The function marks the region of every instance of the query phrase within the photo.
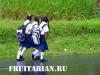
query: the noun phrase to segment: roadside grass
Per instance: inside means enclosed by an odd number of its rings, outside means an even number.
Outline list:
[[[49,49],[50,50],[46,51],[46,55],[72,55],[76,54],[74,55],[83,54],[88,54],[92,55],[95,54],[99,54],[100,52],[100,23],[99,19],[93,19],[89,20],[74,20],[70,21],[62,20],[54,20],[50,22],[50,32],[48,38],[47,36],[48,47],[49,45]],[[15,20],[10,20],[6,19],[4,20],[0,20],[0,57],[15,57],[17,53],[18,47],[18,42],[16,38],[16,28],[20,25],[22,25],[23,21]],[[29,56],[30,55],[30,51],[27,51],[25,54],[25,56]]]

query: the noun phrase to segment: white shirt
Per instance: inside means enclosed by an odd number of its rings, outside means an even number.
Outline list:
[[[43,21],[39,26],[40,32],[41,30],[41,35],[44,35],[46,31],[47,33],[49,30],[47,23]],[[45,25],[44,27],[42,26]],[[42,27],[43,27],[43,28],[42,29]]]
[[[32,32],[28,31],[32,29],[32,23],[31,23],[27,25],[25,32],[27,34],[32,34],[30,33]]]
[[[32,23],[32,24],[33,29],[34,27],[33,32],[37,30],[39,26],[38,21],[37,23],[36,21]]]
[[[28,24],[30,21],[29,20],[25,20],[24,23],[24,25]]]
[[[23,24],[23,25],[27,25],[30,21],[29,20],[25,20]],[[22,30],[17,30],[17,34],[18,32],[22,33]],[[27,33],[28,33],[28,29],[24,32]],[[30,28],[30,27],[31,26],[27,27]]]

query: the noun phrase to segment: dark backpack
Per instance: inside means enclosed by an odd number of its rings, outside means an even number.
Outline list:
[[[17,28],[17,39],[20,41],[25,41],[25,32],[26,28],[29,23],[25,24],[27,25],[23,25]]]

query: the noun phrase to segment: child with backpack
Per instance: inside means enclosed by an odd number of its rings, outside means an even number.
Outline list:
[[[20,52],[20,58],[18,59],[17,57],[17,60],[20,60],[18,61],[23,60],[24,60],[23,55],[26,50],[31,47],[34,47],[34,43],[32,37],[32,33],[35,32],[36,28],[37,29],[39,25],[39,17],[37,16],[34,17],[34,22],[32,23],[31,21],[30,25],[29,23],[25,29],[26,34],[25,39],[26,37],[26,41],[22,42],[22,48]],[[37,56],[37,53],[36,52],[38,52],[36,49],[35,52],[36,54],[35,55]],[[38,53],[38,55],[39,55],[39,54]]]
[[[34,17],[34,21],[31,25],[31,29],[32,37],[34,33],[36,33],[39,26],[39,18],[40,17],[36,16]],[[33,41],[32,46],[29,47],[33,47],[35,49],[34,53],[34,59],[38,57],[39,57],[39,50],[38,52],[37,48],[35,48],[35,44],[33,38],[32,39],[32,43]],[[22,57],[26,49],[23,49],[21,55]],[[35,40],[36,40],[36,39],[35,38]]]
[[[39,17],[37,16],[34,17],[34,22],[32,24],[32,38],[34,45],[33,46],[35,50],[34,52],[33,50],[32,54],[34,54],[33,60],[34,59],[38,59],[39,57],[39,50],[36,48],[35,44],[38,44],[39,36],[36,34],[40,34],[38,33],[39,23]]]
[[[45,61],[44,57],[44,53],[47,49],[48,51],[48,46],[46,40],[47,35],[49,31],[48,25],[50,24],[49,23],[48,16],[47,18],[46,16],[42,18],[42,21],[38,28],[40,31],[40,44],[36,45],[35,43],[35,49],[36,47],[37,51],[40,51],[40,61]],[[34,59],[34,51],[32,54],[32,58]],[[47,23],[48,23],[48,24],[47,24]]]
[[[17,38],[19,41],[19,49],[17,55],[17,59],[18,61],[23,60],[24,60],[23,55],[24,51],[28,48],[33,45],[33,43],[31,37],[31,30],[30,32],[31,25],[32,15],[28,15],[26,18],[26,19],[23,25],[17,29]]]

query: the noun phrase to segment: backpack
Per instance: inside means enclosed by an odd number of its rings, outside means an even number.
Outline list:
[[[32,37],[34,44],[39,45],[40,43],[40,39],[41,31],[44,27],[46,24],[43,25],[41,30],[39,29],[34,32],[33,31]],[[39,28],[39,27],[38,26],[38,28]]]
[[[27,25],[23,25],[19,27],[18,26],[17,33],[17,39],[20,41],[25,41],[25,32],[26,28],[29,23],[25,24]]]

